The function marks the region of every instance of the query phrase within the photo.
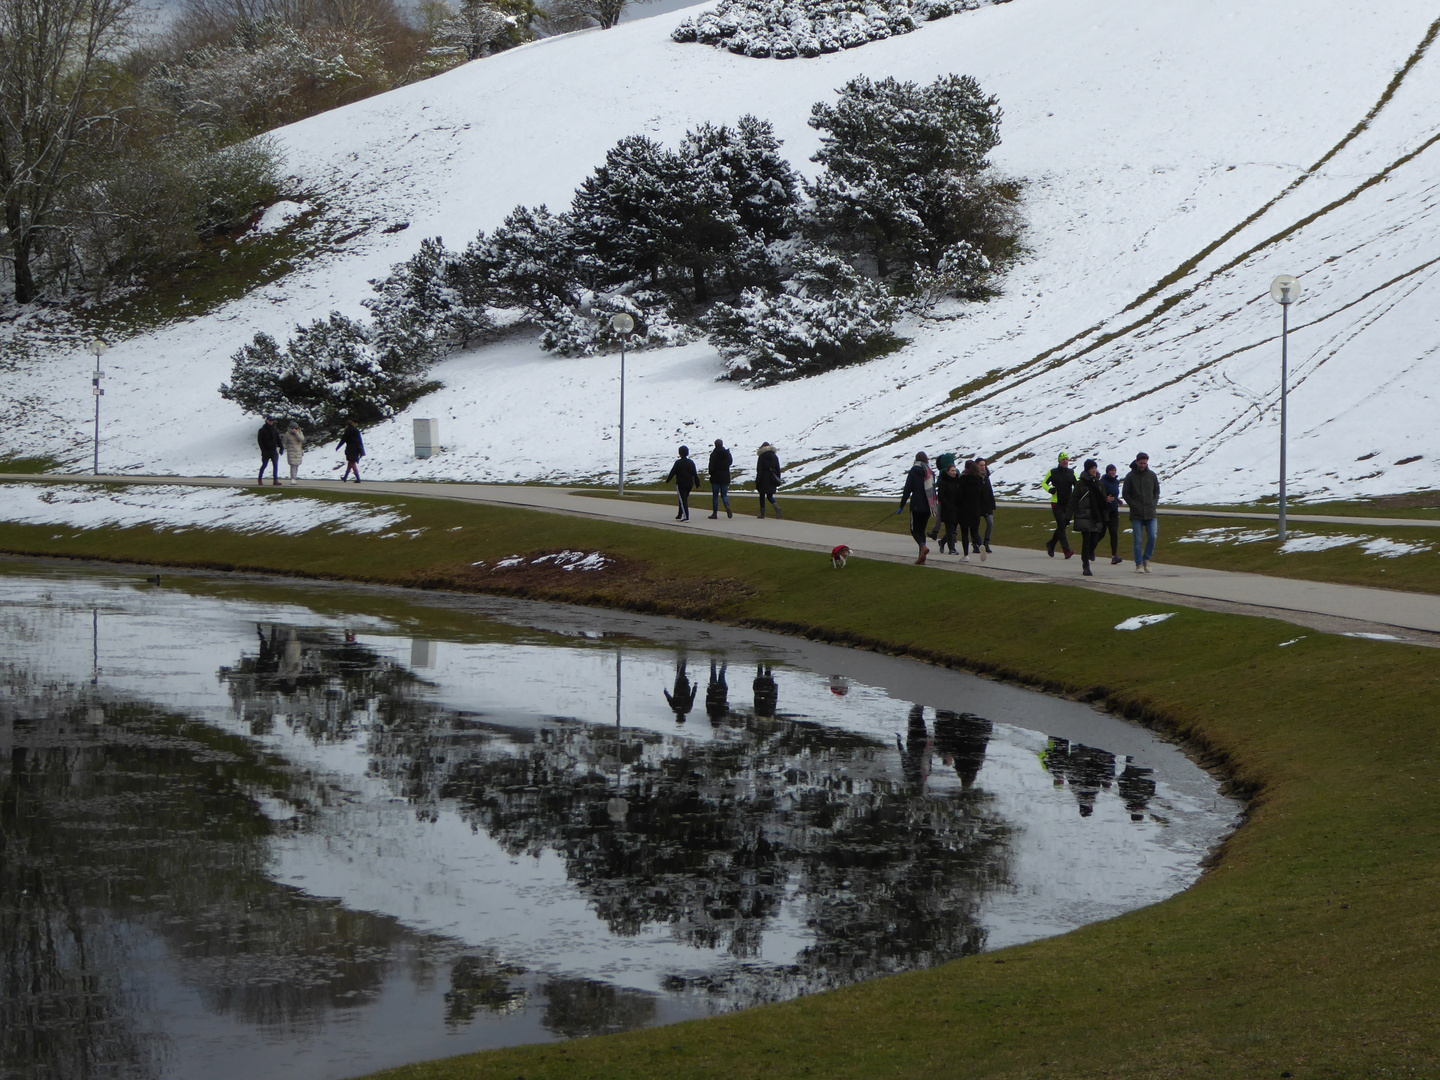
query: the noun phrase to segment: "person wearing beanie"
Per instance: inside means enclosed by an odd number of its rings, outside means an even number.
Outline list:
[[[1142,452],[1137,454],[1122,485],[1122,498],[1129,508],[1132,528],[1135,573],[1151,573],[1151,561],[1158,536],[1158,501],[1161,493],[1158,478],[1149,465],[1148,454]]]
[[[1073,522],[1082,539],[1081,554],[1083,576],[1093,576],[1091,566],[1099,540],[1105,528],[1107,502],[1098,471],[1098,463],[1093,459],[1086,459],[1081,475],[1073,487],[1067,506],[1067,515]]]
[[[1057,465],[1045,475],[1041,485],[1051,498],[1052,514],[1057,527],[1046,545],[1047,554],[1053,558],[1057,544],[1061,547],[1067,560],[1073,556],[1066,531],[1068,520],[1066,515],[1070,497],[1075,483],[1075,475],[1069,463],[1068,453],[1062,452],[1058,456]]]
[[[698,472],[694,463],[689,457],[688,446],[681,445],[678,451],[678,458],[665,478],[666,484],[672,480],[676,483],[679,509],[675,520],[689,521],[688,500],[691,490],[698,485]]]
[[[928,462],[928,455],[922,451],[916,454],[914,461],[907,475],[899,507],[896,512],[897,516],[903,513],[908,500],[911,512],[910,532],[918,547],[917,565],[923,565],[929,552],[926,532],[932,511],[929,496],[926,489],[931,475]]]

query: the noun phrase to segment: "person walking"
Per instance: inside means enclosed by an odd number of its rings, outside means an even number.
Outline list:
[[[365,454],[361,433],[353,421],[347,419],[341,438],[336,447],[338,449],[343,447],[346,461],[346,467],[342,477],[342,483],[353,473],[357,484],[361,482],[358,467],[358,462]]]
[[[1117,467],[1113,464],[1108,464],[1101,481],[1106,493],[1107,501],[1107,518],[1106,522],[1111,548],[1111,565],[1117,565],[1123,561],[1118,553],[1119,519],[1119,509],[1122,502],[1121,493],[1121,482],[1118,476]]]
[[[292,420],[282,439],[289,470],[289,481],[291,486],[295,486],[298,481],[298,470],[304,456],[304,432]]]
[[[781,484],[781,467],[777,452],[774,446],[766,440],[758,450],[755,482],[760,501],[760,509],[759,518],[764,519],[767,499],[777,519],[782,517],[780,509],[775,501],[775,494]]]
[[[939,542],[939,550],[943,554],[948,550],[950,554],[957,554],[956,539],[961,513],[961,477],[952,459],[948,466],[941,471],[936,483],[938,517],[945,530]]]
[[[1057,526],[1046,546],[1047,554],[1053,558],[1058,544],[1068,560],[1073,555],[1066,531],[1068,522],[1066,511],[1075,481],[1075,475],[1069,464],[1068,453],[1061,452],[1058,456],[1057,466],[1047,473],[1042,482],[1043,489],[1050,494],[1052,513]]]
[[[1095,459],[1087,459],[1080,475],[1072,490],[1067,507],[1067,513],[1081,536],[1082,576],[1093,576],[1091,566],[1100,538],[1104,534],[1107,515],[1107,500]]]
[[[981,509],[981,518],[983,526],[983,542],[985,554],[993,553],[990,545],[993,529],[996,501],[989,473],[988,464],[985,458],[976,458],[975,462],[984,487]]]
[[[281,437],[272,417],[267,416],[257,434],[257,440],[261,455],[261,464],[257,484],[263,485],[263,475],[267,464],[271,467],[273,486],[280,486],[278,475],[279,454],[281,446]]]
[[[927,489],[933,520],[927,535],[933,540],[938,540],[942,524],[938,496],[938,479],[950,468],[956,465],[956,454],[949,452],[938,454],[929,473]],[[943,544],[940,550],[944,552]]]
[[[928,523],[931,516],[931,505],[926,491],[927,477],[930,472],[927,454],[923,451],[917,453],[912,466],[907,475],[899,506],[896,512],[897,516],[903,513],[908,500],[911,513],[910,532],[918,547],[917,565],[924,565],[930,549],[925,543]]]
[[[710,519],[717,520],[719,507],[723,503],[728,518],[734,518],[728,499],[728,489],[730,482],[733,458],[729,450],[724,447],[722,440],[716,439],[709,457],[708,468],[709,479],[712,487],[712,512]]]
[[[1140,452],[1136,456],[1122,486],[1122,498],[1129,508],[1133,539],[1133,552],[1137,573],[1151,573],[1151,561],[1158,536],[1158,506],[1160,488],[1157,475],[1150,469],[1148,454]]]
[[[693,461],[689,457],[688,446],[681,445],[678,450],[679,455],[665,478],[666,483],[674,481],[677,489],[678,509],[676,520],[689,522],[688,500],[691,490],[698,485],[698,471]]]
[[[988,555],[982,548],[979,532],[982,508],[984,504],[985,487],[977,465],[972,461],[967,461],[959,477],[960,490],[959,509],[959,520],[962,542],[962,561],[968,562],[972,549],[983,563]]]

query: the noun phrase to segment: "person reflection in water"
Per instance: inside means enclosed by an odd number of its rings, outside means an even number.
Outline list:
[[[923,792],[930,771],[931,739],[925,723],[923,706],[916,704],[910,709],[906,739],[902,741],[897,733],[896,738],[901,758],[902,773],[907,784],[918,792]]]
[[[699,684],[689,682],[687,671],[687,656],[681,652],[676,659],[674,692],[664,691],[665,697],[670,708],[674,711],[677,723],[684,723],[695,702]]]
[[[1099,791],[1110,789],[1115,779],[1115,755],[1106,751],[1061,739],[1052,737],[1041,756],[1042,764],[1052,775],[1057,788],[1068,781],[1077,800],[1082,818],[1092,816]]]
[[[1117,784],[1119,794],[1131,816],[1131,821],[1143,821],[1149,800],[1155,796],[1156,784],[1151,777],[1153,770],[1135,765],[1133,757],[1126,756],[1125,765],[1118,779]]]
[[[754,715],[758,718],[771,719],[775,717],[778,701],[778,688],[774,678],[771,665],[760,661],[757,665],[757,673],[753,682],[754,702]]]
[[[972,786],[983,764],[988,743],[993,731],[992,723],[987,719],[971,714],[936,710],[934,747],[945,765],[953,765],[964,789],[968,791]]]
[[[724,718],[728,713],[728,688],[726,680],[727,665],[723,660],[717,669],[716,661],[712,658],[710,662],[710,676],[707,688],[705,704],[706,713],[712,723]]]

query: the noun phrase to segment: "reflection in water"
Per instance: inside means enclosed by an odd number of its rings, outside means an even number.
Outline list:
[[[1058,737],[1016,740],[984,716],[900,702],[840,676],[815,677],[745,654],[706,653],[705,725],[680,727],[699,697],[686,654],[626,645],[644,691],[622,699],[621,652],[607,645],[488,652],[478,703],[457,709],[440,689],[466,646],[359,636],[341,626],[229,618],[202,673],[210,711],[158,704],[116,688],[118,660],[101,669],[99,621],[86,603],[83,645],[68,677],[13,663],[0,676],[0,1080],[242,1076],[274,1072],[219,1048],[258,1030],[292,1076],[346,1075],[475,1046],[626,1030],[687,1015],[781,999],[977,952],[992,939],[985,907],[1036,891],[1017,871],[1017,841],[1034,828],[1004,802],[1016,775],[1071,789],[1057,801],[1074,833],[1119,820],[1136,837],[1158,831],[1156,775],[1134,759]],[[379,1024],[396,985],[408,985],[446,1038],[480,1031],[471,1043],[397,1050],[398,1057],[344,1058],[348,1019]],[[307,876],[311,862],[362,863],[358,877],[383,879],[385,846],[458,847],[454,826],[484,844],[456,852],[456,860],[394,864],[426,872],[489,859],[474,897],[440,877],[397,878],[358,898],[338,874]],[[486,706],[545,688],[539,679],[551,669],[591,672],[576,698],[600,707],[580,721],[570,707]],[[138,653],[194,649],[183,620],[169,625],[173,647],[137,616]],[[167,1026],[166,1011],[183,995],[214,1022]],[[753,677],[753,708],[729,700],[730,661]],[[518,907],[536,927],[525,934],[492,932],[493,918]],[[0,629],[9,656],[38,635],[7,616]],[[450,888],[455,905],[420,918],[425,896]],[[173,1033],[217,1033],[208,1058]],[[329,1058],[295,1057],[326,1037]],[[532,892],[503,891],[509,877],[525,878]],[[282,874],[286,851],[305,866]],[[613,656],[615,713],[608,714]]]

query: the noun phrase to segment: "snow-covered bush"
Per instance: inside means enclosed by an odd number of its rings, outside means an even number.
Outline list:
[[[758,386],[808,376],[878,355],[897,343],[891,331],[899,306],[882,284],[865,278],[844,259],[826,250],[806,249],[797,257],[784,291],[774,294],[758,288],[745,289],[737,305],[716,304],[702,321],[711,341],[727,360],[727,376]]]
[[[361,302],[372,315],[371,344],[391,365],[418,369],[436,361],[447,349],[468,344],[494,328],[486,309],[488,291],[484,278],[471,273],[459,256],[447,250],[439,237],[423,240],[419,251],[408,260],[394,266],[387,278],[370,282],[377,295]]]
[[[220,388],[221,396],[240,405],[246,412],[298,423],[307,434],[319,438],[337,438],[347,419],[363,427],[388,419],[433,386],[418,379],[419,369],[383,355],[377,350],[366,327],[333,311],[328,320],[317,320],[308,326],[297,326],[295,335],[282,350],[271,336],[258,332],[251,344],[242,347],[233,357],[231,381]]]
[[[567,357],[592,355],[618,348],[619,338],[612,326],[613,315],[627,313],[634,321],[634,330],[626,339],[627,348],[634,349],[664,347],[688,343],[693,338],[689,328],[671,317],[663,296],[652,292],[642,292],[632,297],[616,294],[595,294],[585,296],[580,303],[544,321],[540,344],[543,349]]]
[[[543,205],[535,209],[517,206],[502,224],[489,235],[481,232],[460,257],[462,272],[480,277],[487,283],[497,306],[516,308],[543,319],[557,316],[560,312],[578,304],[581,288],[569,215],[554,215]]]
[[[929,311],[943,299],[976,299],[983,295],[984,285],[992,266],[991,261],[970,242],[963,240],[952,245],[945,251],[934,270],[922,267],[917,269],[913,276],[910,304],[912,309],[921,312]]]
[[[722,0],[714,9],[680,22],[672,32],[672,41],[717,46],[738,54],[761,58],[789,59],[798,56],[808,58],[913,31],[921,23],[1004,0]]]

